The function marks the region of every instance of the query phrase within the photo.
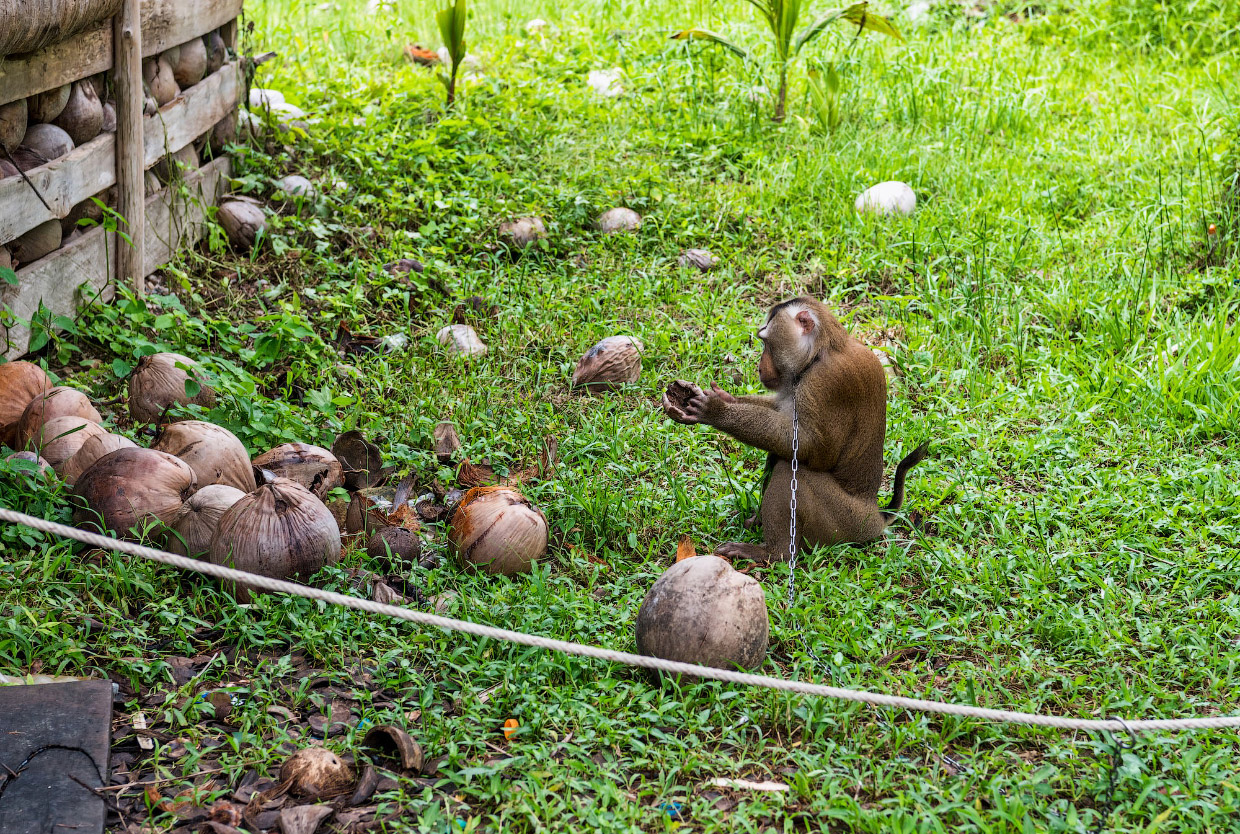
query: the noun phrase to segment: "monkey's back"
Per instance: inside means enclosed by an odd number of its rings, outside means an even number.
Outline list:
[[[820,470],[829,472],[844,491],[851,495],[876,502],[882,479],[886,408],[886,377],[880,362],[872,352],[857,340],[850,338],[845,348],[820,364],[822,379],[814,388],[820,397],[815,409],[820,412],[820,430],[828,434],[828,447],[838,450],[836,461]]]

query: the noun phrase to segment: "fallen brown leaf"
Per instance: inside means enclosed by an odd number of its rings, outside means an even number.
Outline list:
[[[696,557],[697,553],[691,537],[687,534],[681,536],[676,551],[676,563],[686,559]]]

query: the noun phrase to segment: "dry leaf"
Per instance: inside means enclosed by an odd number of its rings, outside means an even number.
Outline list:
[[[687,534],[681,536],[677,547],[676,556],[676,563],[686,559],[696,557],[697,553],[691,537]]]
[[[401,606],[405,604],[406,599],[385,582],[379,581],[373,587],[372,592],[372,596],[375,601],[380,604]]]
[[[449,464],[454,454],[460,449],[462,445],[453,423],[449,421],[442,421],[434,429],[435,450],[438,461],[442,464]]]
[[[481,486],[490,486],[497,485],[498,481],[496,474],[488,459],[484,459],[481,464],[474,464],[466,459],[458,469],[457,478],[458,484],[465,489]]]
[[[325,805],[307,805],[281,809],[279,820],[280,830],[285,834],[314,834],[322,822],[333,813],[333,808]]]

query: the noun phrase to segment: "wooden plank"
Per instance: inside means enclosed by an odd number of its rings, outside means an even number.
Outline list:
[[[239,90],[237,64],[226,65],[212,75],[185,91],[154,114],[146,118],[144,126],[144,165],[149,168],[169,153],[174,153],[199,138],[232,111],[238,102]]]
[[[0,245],[6,243],[47,220],[66,216],[72,207],[115,184],[119,151],[114,134],[103,134],[64,157],[27,173],[46,201],[51,211],[19,176],[0,180]],[[142,184],[141,173],[161,159],[168,152],[175,152],[199,138],[235,108],[240,92],[236,63],[225,66],[169,103],[157,113],[143,118],[143,155],[138,183]]]
[[[243,0],[144,0],[142,9],[143,55],[148,57],[206,34],[234,19],[241,13]]]
[[[54,315],[74,316],[83,300],[110,301],[114,296],[114,274],[109,266],[116,262],[118,249],[115,236],[96,226],[60,249],[17,271],[19,285],[0,289],[0,307],[12,313],[16,318],[29,321],[38,310],[40,302]],[[164,189],[146,200],[144,233],[146,274],[153,272],[170,260],[178,249],[197,243],[205,231],[206,206],[214,205],[223,191],[231,171],[229,159],[220,158],[187,175],[183,182],[189,199],[181,193],[181,187]],[[29,341],[29,327],[15,324],[0,334],[0,348],[8,360],[24,355]]]
[[[117,187],[117,212],[125,219],[132,244],[118,249],[116,261],[116,278],[118,285],[131,283],[135,293],[141,295],[144,290],[143,245],[144,217],[144,127],[142,114],[144,98],[141,64],[143,35],[140,23],[141,0],[125,0],[114,20],[114,64],[113,83],[115,88],[117,127],[114,168]]]
[[[7,103],[111,69],[113,65],[113,24],[109,21],[103,25],[81,33],[32,54],[0,58],[0,104]],[[241,13],[243,0],[142,0],[142,56],[148,57],[206,34],[234,20]]]
[[[111,69],[113,61],[112,36],[112,24],[110,20],[100,26],[80,33],[36,53],[0,59],[0,103],[7,103]]]
[[[5,717],[0,739],[0,784],[5,789],[0,807],[0,830],[9,834],[38,834],[71,830],[79,834],[102,833],[106,817],[106,804],[90,789],[104,787],[110,783],[109,750],[113,695],[110,680],[88,680],[51,684],[0,686],[0,716]]]
[[[115,137],[111,134],[102,134],[66,156],[32,170],[27,175],[51,208],[47,208],[26,182],[15,176],[0,181],[0,244],[6,243],[47,220],[66,216],[75,205],[111,186],[115,181]]]

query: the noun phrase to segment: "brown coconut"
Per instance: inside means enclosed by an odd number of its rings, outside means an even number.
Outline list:
[[[201,81],[206,73],[208,62],[208,50],[203,40],[199,38],[187,42],[178,48],[176,59],[171,65],[174,79],[181,89],[189,88]]]
[[[54,470],[59,474],[65,463],[75,455],[86,441],[93,436],[107,434],[106,430],[99,424],[78,416],[64,416],[45,421],[28,443],[28,450],[36,452],[53,466]]]
[[[502,223],[499,228],[499,237],[516,249],[523,249],[546,237],[546,230],[542,219],[538,217],[524,217]]]
[[[247,201],[237,200],[230,200],[219,207],[217,215],[217,220],[223,228],[231,244],[238,249],[247,250],[253,247],[260,232],[265,228],[266,218],[262,208]]]
[[[222,516],[210,546],[208,558],[212,562],[268,577],[282,579],[294,576],[307,576],[338,561],[341,549],[340,530],[334,517],[319,498],[296,482],[281,478],[261,486],[238,501]]]
[[[289,479],[296,482],[311,492],[322,501],[333,488],[342,486],[344,482],[343,465],[329,450],[311,444],[297,443],[287,443],[274,448],[254,458],[251,462],[254,469],[262,470],[277,478]]]
[[[101,129],[102,132],[115,132],[117,128],[115,105],[111,100],[103,103],[101,110],[102,114]]]
[[[577,364],[571,383],[573,387],[584,387],[591,393],[600,393],[627,383],[637,382],[641,372],[641,355],[644,348],[640,339],[628,336],[614,336],[603,339],[588,351]]]
[[[177,151],[162,158],[151,169],[156,175],[160,182],[165,184],[183,178],[190,172],[200,167],[200,161],[192,142]]]
[[[736,571],[722,558],[704,555],[685,559],[674,564],[655,582],[640,608],[635,624],[638,653],[665,659],[719,668],[755,669],[764,661],[768,645],[769,623],[764,591],[756,580]]]
[[[67,105],[71,92],[71,83],[31,96],[27,99],[28,119],[30,123],[49,123],[56,119]]]
[[[7,245],[13,259],[23,264],[32,262],[41,258],[60,247],[63,242],[63,238],[60,221],[53,219],[38,225]]]
[[[248,493],[257,488],[248,453],[239,439],[227,429],[208,422],[189,420],[168,424],[151,448],[171,454],[185,461],[194,470],[199,488],[215,484],[224,484]]]
[[[148,93],[155,101],[160,108],[181,94],[173,74],[172,68],[164,56],[156,58],[150,58],[143,62],[143,75],[144,85]]]
[[[15,433],[19,422],[28,405],[37,397],[51,390],[53,386],[47,375],[39,365],[26,361],[14,361],[0,364],[0,442],[12,448],[17,448]]]
[[[238,122],[237,111],[233,110],[213,127],[208,137],[208,147],[213,155],[220,155],[227,145],[236,142],[238,133]]]
[[[422,546],[421,539],[414,530],[399,526],[385,528],[375,533],[370,539],[367,545],[367,557],[373,559],[390,559],[396,564],[402,566],[415,564],[421,556]]]
[[[40,124],[30,124],[22,143],[22,147],[29,149],[48,161],[60,158],[71,152],[75,146],[69,134],[61,128],[53,124]]]
[[[0,159],[0,181],[11,176],[18,176],[20,172],[18,168],[6,159]]]
[[[61,221],[62,235],[67,238],[72,232],[79,229],[81,221],[88,220],[98,225],[102,220],[104,209],[94,201],[98,199],[108,206],[115,206],[115,190],[110,188],[106,191],[95,195],[91,198],[83,201],[74,206],[66,216]]]
[[[500,486],[473,488],[467,492],[452,518],[449,540],[460,564],[494,574],[510,575],[529,571],[534,561],[545,554],[548,541],[548,525],[544,514],[517,490]]]
[[[142,358],[130,378],[128,385],[129,409],[133,420],[142,423],[154,423],[173,404],[197,404],[208,408],[214,405],[216,397],[214,390],[208,386],[199,366],[192,360],[182,355],[168,352],[149,355]],[[201,387],[198,393],[192,397],[186,394],[185,385],[192,374]]]
[[[203,39],[206,49],[207,58],[206,67],[206,75],[215,74],[227,61],[227,48],[220,31],[216,30],[205,35]]]
[[[136,448],[137,444],[122,435],[105,432],[100,434],[93,434],[84,441],[78,451],[58,468],[58,473],[67,484],[73,486],[81,475],[99,459],[108,454],[122,448]]]
[[[158,451],[134,447],[119,449],[100,458],[78,478],[72,493],[75,507],[73,517],[76,526],[109,531],[122,537],[129,537],[134,526],[144,528],[148,523],[158,522],[162,525],[173,522],[185,500],[192,495],[196,487],[193,471],[187,464],[175,457]]]
[[[627,208],[620,207],[610,209],[602,214],[597,219],[596,224],[599,230],[607,234],[630,232],[636,231],[641,226],[641,217],[634,211]]]
[[[30,465],[29,474],[33,475],[37,473],[49,478],[54,475],[54,471],[48,462],[35,453],[28,451],[19,451],[9,455],[4,459],[9,462],[20,461]]]
[[[83,393],[66,386],[55,386],[32,399],[24,410],[14,429],[14,436],[20,446],[24,447],[39,434],[41,425],[59,417],[70,416],[80,417],[93,423],[102,423],[103,418]]]
[[[28,126],[28,107],[26,98],[18,101],[0,105],[0,148],[11,153],[20,144],[26,133]]]
[[[295,796],[307,799],[329,799],[351,792],[355,777],[349,766],[330,750],[315,746],[300,749],[291,755],[281,767],[279,773],[280,785]]]
[[[54,121],[55,125],[63,129],[72,141],[74,146],[79,146],[95,138],[102,131],[103,121],[103,108],[94,88],[88,80],[73,83],[71,95],[65,107]]]
[[[204,557],[209,551],[211,542],[224,514],[247,494],[243,491],[224,484],[213,484],[201,488],[185,501],[177,515],[169,525],[168,548],[171,552],[195,558]]]

